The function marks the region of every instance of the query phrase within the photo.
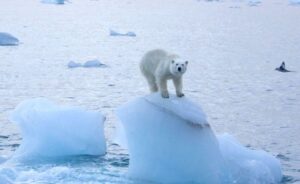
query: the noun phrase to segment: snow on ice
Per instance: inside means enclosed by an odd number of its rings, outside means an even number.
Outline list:
[[[163,99],[157,94],[152,94],[148,96],[138,98],[124,105],[117,109],[117,114],[121,122],[118,126],[119,132],[123,132],[123,139],[127,140],[128,149],[130,157],[129,172],[130,177],[159,182],[181,182],[218,183],[279,183],[282,179],[280,162],[272,156],[263,151],[250,150],[242,146],[232,137],[225,134],[217,138],[206,120],[205,114],[198,105],[185,98],[179,98],[172,96],[168,99]]]

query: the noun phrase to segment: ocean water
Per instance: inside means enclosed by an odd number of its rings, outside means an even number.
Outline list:
[[[141,1],[129,0],[123,1],[109,0],[73,0],[62,5],[44,4],[36,0],[11,0],[0,2],[0,32],[7,32],[18,38],[21,42],[19,46],[0,47],[0,157],[10,157],[21,143],[20,131],[17,126],[9,121],[10,112],[23,100],[38,97],[44,97],[61,104],[81,106],[91,110],[101,111],[106,117],[105,128],[108,150],[106,156],[77,156],[6,165],[1,164],[0,173],[18,183],[140,183],[126,177],[129,160],[127,151],[113,143],[116,118],[114,111],[117,107],[132,99],[149,93],[147,85],[139,71],[138,64],[143,54],[150,49],[161,48],[180,55],[189,61],[188,70],[184,77],[184,94],[201,105],[215,133],[220,134],[226,132],[234,136],[244,145],[252,149],[262,149],[277,157],[281,161],[284,176],[283,183],[300,183],[300,144],[299,140],[300,102],[300,6],[283,0],[263,0],[254,6],[247,1],[197,1],[191,0]],[[109,67],[103,68],[76,68],[70,69],[66,66],[70,60],[82,63],[92,57],[97,58]],[[133,31],[137,37],[112,37],[108,34],[111,29],[123,32]],[[286,68],[296,72],[283,73],[273,70],[285,60]],[[170,82],[170,92],[175,93]]]

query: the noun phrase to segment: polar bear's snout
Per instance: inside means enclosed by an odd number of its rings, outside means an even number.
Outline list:
[[[188,61],[182,62],[184,63],[179,62],[175,62],[174,60],[173,65],[175,64],[175,72],[173,73],[177,73],[182,75],[183,74],[186,72],[186,69]]]

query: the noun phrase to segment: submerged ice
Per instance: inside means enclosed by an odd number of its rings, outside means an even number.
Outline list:
[[[264,151],[260,150],[251,150],[243,146],[232,136],[228,134],[224,134],[218,136],[219,147],[225,162],[226,162],[226,167],[229,169],[234,183],[242,183],[240,184],[246,183],[250,184],[255,183],[263,184],[274,183],[280,183],[282,177],[281,170],[280,162],[275,158]]]
[[[18,125],[21,130],[22,142],[20,146],[13,156],[16,158],[28,158],[49,157],[58,156],[81,155],[103,155],[106,151],[106,147],[103,129],[104,117],[99,112],[87,111],[81,108],[75,107],[60,106],[53,103],[46,99],[32,99],[20,103],[12,113],[10,120]]]
[[[126,140],[125,145],[127,144],[130,157],[129,172],[130,177],[158,182],[169,183],[177,182],[216,183],[279,183],[282,177],[280,164],[277,159],[263,151],[250,150],[242,146],[232,137],[226,134],[218,137],[217,138],[209,125],[203,112],[199,106],[186,98],[178,98],[172,95],[170,99],[163,99],[157,94],[151,94],[149,96],[138,98],[128,103],[117,109],[117,114],[121,122],[118,131],[123,132]]]

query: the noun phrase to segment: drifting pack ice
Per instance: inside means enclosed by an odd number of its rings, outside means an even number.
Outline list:
[[[36,99],[28,100],[19,104],[13,112],[11,116],[10,120],[18,125],[21,130],[22,140],[21,144],[14,156],[16,158],[27,159],[43,157],[51,157],[77,155],[103,155],[106,151],[106,145],[105,143],[103,126],[104,118],[99,112],[87,111],[81,108],[60,106],[53,103],[46,99],[41,99]]]
[[[42,3],[55,4],[64,4],[65,0],[41,0]]]
[[[181,98],[172,95],[169,100],[161,98],[159,94],[155,93],[147,96],[138,98],[124,105],[117,109],[117,114],[121,122],[118,126],[119,135],[128,141],[122,145],[127,145],[130,157],[129,169],[128,173],[130,177],[137,178],[144,180],[165,183],[229,183],[239,183],[243,184],[252,183],[280,183],[282,176],[280,162],[274,157],[263,151],[259,151],[251,150],[242,146],[231,136],[226,134],[216,137],[210,126],[202,109],[196,104],[185,97]]]
[[[19,40],[15,37],[8,33],[0,32],[0,46],[12,46],[17,45],[19,44]]]
[[[122,33],[112,30],[110,30],[110,36],[125,36],[132,37],[136,37],[136,34],[135,33],[130,31],[126,33]]]
[[[82,64],[77,62],[71,61],[68,63],[68,68],[74,68],[81,67],[88,68],[92,68],[96,67],[94,68],[102,67],[106,67],[108,66],[102,63],[97,59],[92,59],[90,60],[89,60]]]

